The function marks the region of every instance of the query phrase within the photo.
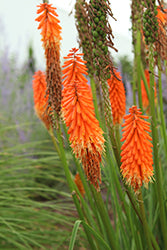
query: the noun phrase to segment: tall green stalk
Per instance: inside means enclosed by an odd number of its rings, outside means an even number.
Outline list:
[[[142,219],[144,232],[146,237],[148,248],[150,250],[154,249],[153,248],[151,244],[151,239],[150,235],[147,221],[145,212],[143,199],[142,196],[141,190],[140,189],[138,196],[139,205],[140,209],[140,212]]]
[[[151,125],[152,129],[153,147],[154,160],[156,179],[156,187],[158,196],[157,198],[159,203],[160,215],[160,219],[162,231],[162,233],[164,241],[164,249],[167,249],[167,220],[165,212],[164,202],[163,185],[160,169],[159,162],[158,143],[158,141],[157,120],[155,110],[155,103],[154,84],[154,73],[153,75],[154,69],[153,49],[154,48],[150,47],[150,56],[149,60],[150,66],[150,97],[151,103],[150,101],[151,110],[151,114],[152,120]]]
[[[141,62],[141,34],[140,30],[137,30],[137,41],[135,47],[135,53],[136,63],[137,79],[137,84],[138,96],[139,108],[140,106],[142,113],[143,111],[142,97],[141,90],[141,72],[140,68]]]
[[[118,246],[116,241],[115,240],[114,235],[114,231],[112,227],[108,213],[104,204],[103,200],[101,196],[101,193],[96,191],[94,187],[92,185],[90,186],[95,200],[96,205],[102,220],[108,237],[108,241],[111,247],[111,249],[116,250],[118,249]]]
[[[163,102],[162,87],[162,82],[161,73],[160,66],[161,68],[160,62],[160,58],[158,61],[159,66],[158,64],[159,68],[158,66],[158,79],[159,95],[159,105],[160,115],[161,123],[162,133],[162,137],[164,141],[165,151],[166,153],[165,154],[167,158],[167,137],[166,128],[164,115],[163,106]]]
[[[96,117],[98,120],[100,124],[100,128],[101,126],[101,121],[98,108],[98,102],[97,98],[96,91],[95,81],[93,77],[91,77],[90,80],[91,87],[93,98],[94,105]]]
[[[63,145],[61,134],[60,125],[59,128],[57,130],[57,134],[59,142],[60,151],[61,155],[60,157],[63,165],[66,177],[70,190],[72,194],[73,199],[78,212],[79,216],[82,221],[85,221],[83,212],[80,206],[80,204],[78,198],[77,198],[73,182],[66,159],[66,157]],[[95,245],[92,237],[88,231],[88,229],[83,225],[86,235],[90,245],[91,249],[96,250],[96,246]]]

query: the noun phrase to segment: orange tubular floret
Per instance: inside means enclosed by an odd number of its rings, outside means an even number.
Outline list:
[[[99,190],[99,183],[101,183],[100,164],[101,160],[101,156],[104,149],[104,143],[103,132],[99,126],[99,123],[95,116],[91,90],[87,83],[87,79],[82,74],[87,74],[86,70],[88,70],[84,64],[85,63],[80,56],[81,54],[76,54],[79,49],[73,48],[70,52],[66,58],[67,60],[64,64],[63,68],[64,80],[62,84],[64,85],[63,93],[62,106],[63,115],[67,126],[69,127],[68,131],[70,143],[77,158],[79,158],[83,164],[84,170],[88,180],[94,185],[97,190]]]
[[[113,124],[120,124],[125,113],[126,105],[126,99],[124,86],[122,81],[121,80],[119,81],[118,79],[121,79],[119,72],[114,71],[114,72],[117,77],[117,78],[113,75],[112,74],[110,79],[108,79],[109,90],[109,94],[112,111],[113,120]]]
[[[44,73],[40,71],[36,71],[33,77],[34,78],[33,82],[34,100],[34,107],[37,115],[44,123],[47,129],[49,129],[51,122],[50,118],[46,109],[47,105],[48,95],[46,97],[46,78]]]
[[[126,183],[130,185],[136,193],[140,189],[143,184],[147,187],[149,182],[153,177],[153,170],[152,147],[152,143],[149,141],[153,140],[147,132],[150,132],[150,123],[143,120],[145,118],[144,114],[142,117],[140,110],[136,106],[132,106],[129,110],[130,114],[125,116],[124,115],[125,122],[122,126],[124,127],[122,131],[123,131],[123,135],[121,141],[125,141],[124,142],[121,148],[122,152],[121,153],[121,170],[123,177],[126,181]]]

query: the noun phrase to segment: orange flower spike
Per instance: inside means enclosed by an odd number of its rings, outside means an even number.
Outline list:
[[[149,110],[149,101],[145,87],[143,80],[141,80],[141,86],[142,100],[143,108],[146,109],[147,113]],[[150,87],[150,81],[149,70],[146,69],[145,72],[145,76],[147,81],[148,87],[149,89]],[[156,96],[157,96],[156,87],[156,81],[154,84],[154,89],[155,93],[154,91],[155,102],[157,101]]]
[[[55,12],[56,8],[51,6],[53,4],[43,3],[39,5],[38,4],[39,9],[37,10],[37,14],[43,13],[34,20],[39,22],[38,30],[39,29],[41,29],[42,40],[44,44],[44,47],[51,46],[48,44],[51,43],[57,43],[57,45],[58,47],[61,39],[62,39],[60,35],[61,31],[61,27],[59,24],[60,21],[55,17],[58,17],[57,13]],[[49,39],[49,43],[48,42]]]
[[[140,189],[143,183],[147,189],[148,184],[153,178],[153,168],[152,149],[152,145],[151,141],[152,139],[148,133],[151,132],[150,127],[150,123],[144,120],[149,117],[142,115],[142,112],[136,106],[132,106],[129,110],[130,114],[124,116],[126,122],[122,126],[123,135],[121,141],[125,141],[124,142],[121,148],[122,152],[121,153],[121,171],[124,179],[126,179],[126,183],[130,185],[136,193]]]
[[[46,109],[47,108],[47,104],[48,96],[46,96],[46,78],[44,73],[40,71],[36,71],[33,77],[34,78],[33,82],[34,100],[34,107],[37,115],[43,122],[48,130],[49,130],[51,123],[51,121]]]
[[[73,48],[70,52],[66,58],[67,60],[63,66],[63,82],[64,88],[62,94],[63,97],[62,102],[62,110],[66,125],[69,129],[68,128],[69,139],[74,152],[77,158],[79,158],[83,164],[84,170],[88,180],[93,184],[99,192],[99,183],[101,183],[101,177],[100,168],[101,156],[104,149],[104,143],[103,132],[99,126],[99,123],[95,116],[93,101],[91,90],[87,83],[87,79],[82,74],[87,74],[86,70],[88,70],[84,64],[86,62],[79,56],[83,54],[77,54],[78,49]]]
[[[75,177],[74,181],[77,186],[79,191],[84,198],[85,192],[82,181],[81,180],[79,173],[78,172],[75,176]]]
[[[112,111],[113,119],[113,123],[116,124],[120,124],[124,115],[125,115],[126,105],[126,99],[124,86],[122,81],[117,80],[119,79],[121,79],[119,72],[114,71],[115,75],[119,78],[117,79],[116,78],[112,73],[111,77],[107,80],[109,87],[109,94]]]
[[[61,27],[59,24],[60,21],[57,18],[57,13],[55,12],[56,8],[51,6],[53,5],[52,4],[44,3],[41,4],[36,7],[38,7],[37,14],[41,14],[35,20],[39,22],[38,30],[39,29],[41,29],[41,34],[42,38],[43,46],[45,50],[46,62],[46,73],[47,91],[48,95],[49,93],[48,103],[48,107],[52,107],[52,118],[53,122],[55,120],[54,111],[58,114],[59,117],[60,113],[61,107],[62,92],[61,77],[60,54],[60,40],[62,39],[60,33],[61,35]]]

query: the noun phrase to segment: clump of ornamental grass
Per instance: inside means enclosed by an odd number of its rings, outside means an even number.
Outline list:
[[[84,62],[81,57],[84,54],[80,53],[77,53],[78,49],[73,48],[67,56],[63,66],[63,83],[64,87],[63,92],[62,106],[62,110],[65,122],[68,129],[69,139],[74,152],[76,156],[82,163],[87,178],[95,187],[99,192],[99,183],[101,183],[101,173],[100,168],[101,156],[104,149],[104,143],[103,132],[99,126],[99,122],[95,117],[93,102],[91,91],[84,74],[87,75],[87,69]]]
[[[38,30],[39,29],[41,29],[41,33],[43,45],[45,51],[46,63],[46,78],[47,86],[46,93],[48,96],[48,107],[49,111],[54,111],[58,116],[60,113],[61,107],[62,91],[61,78],[60,55],[60,42],[62,38],[61,37],[61,27],[59,24],[58,16],[56,12],[56,8],[51,6],[53,4],[43,3],[39,5],[38,6],[37,14],[40,14],[35,20],[39,22]],[[55,114],[52,114],[52,118],[53,116]]]

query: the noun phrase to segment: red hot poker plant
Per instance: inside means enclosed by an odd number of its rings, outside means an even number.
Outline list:
[[[59,114],[61,107],[62,90],[61,79],[60,55],[60,40],[62,39],[60,33],[61,35],[61,27],[59,24],[60,21],[57,18],[57,13],[55,12],[56,8],[51,6],[53,5],[52,4],[44,3],[37,6],[38,7],[37,14],[40,14],[35,20],[39,22],[38,30],[39,29],[41,29],[41,34],[42,38],[43,46],[45,50],[46,62],[46,71],[47,93],[49,94],[48,105],[52,107],[52,110],[55,110],[57,114]]]
[[[65,59],[67,59],[63,66],[63,82],[64,88],[62,94],[63,97],[62,102],[62,110],[64,117],[66,125],[69,129],[68,128],[69,139],[74,152],[77,158],[81,160],[87,178],[95,187],[99,192],[99,183],[101,183],[101,176],[100,167],[101,157],[104,147],[104,143],[103,132],[99,126],[99,123],[95,116],[91,90],[87,83],[87,79],[85,78],[83,74],[87,74],[86,70],[85,61],[83,61],[81,57],[83,54],[77,53],[78,49],[73,48]]]
[[[117,76],[111,75],[111,77],[107,80],[109,87],[109,94],[112,111],[113,120],[113,124],[120,124],[122,121],[122,119],[125,114],[126,106],[126,102],[125,89],[122,81],[120,80],[121,81],[117,80],[122,78],[121,77],[119,73],[114,70],[114,74]]]
[[[152,180],[153,173],[152,144],[152,139],[148,133],[151,132],[150,128],[150,123],[144,120],[148,118],[148,116],[144,116],[140,110],[136,106],[132,106],[129,110],[130,114],[125,115],[125,123],[121,126],[125,127],[121,130],[123,131],[123,136],[121,141],[125,141],[124,142],[121,148],[122,152],[121,153],[121,171],[123,176],[126,180],[127,184],[129,184],[133,188],[136,193],[144,183],[145,187],[148,187],[148,182]]]
[[[37,115],[43,122],[48,130],[49,130],[51,124],[51,120],[48,113],[47,112],[47,106],[48,96],[46,96],[46,79],[45,74],[41,71],[40,70],[36,72],[35,73],[33,77],[34,78],[33,82],[34,100],[34,107]]]

